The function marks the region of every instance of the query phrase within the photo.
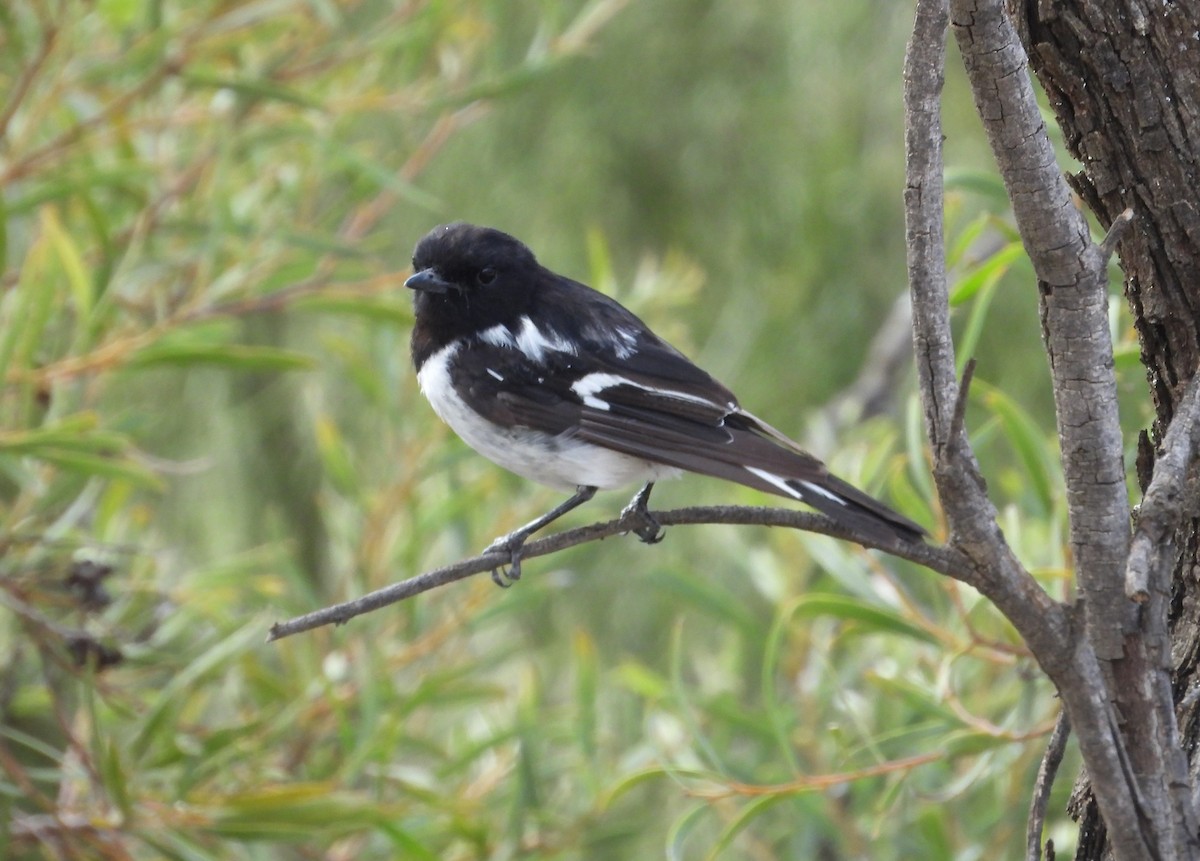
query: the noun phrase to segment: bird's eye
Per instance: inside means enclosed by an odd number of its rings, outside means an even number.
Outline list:
[[[477,280],[480,285],[487,286],[494,282],[497,276],[497,273],[495,269],[491,267],[485,267],[478,272],[477,276]]]

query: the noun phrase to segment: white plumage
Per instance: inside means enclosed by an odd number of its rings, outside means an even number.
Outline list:
[[[592,486],[607,490],[679,476],[680,470],[577,440],[566,434],[554,436],[527,428],[505,428],[488,421],[468,406],[454,389],[448,368],[454,356],[463,346],[465,339],[458,339],[430,356],[417,374],[421,390],[439,417],[473,449],[499,465],[521,476],[560,490],[573,490],[580,486]]]

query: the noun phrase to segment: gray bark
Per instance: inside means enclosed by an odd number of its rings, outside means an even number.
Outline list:
[[[1025,1],[1013,10],[1018,31],[1062,128],[1069,151],[1084,165],[1070,183],[1102,224],[1108,224],[1126,207],[1134,210],[1134,223],[1118,245],[1127,298],[1134,315],[1157,421],[1141,441],[1138,474],[1140,488],[1147,492],[1154,474],[1182,476],[1189,463],[1160,462],[1166,469],[1154,469],[1160,453],[1178,457],[1179,447],[1162,444],[1174,419],[1195,422],[1183,392],[1200,364],[1200,68],[1200,6],[1195,2],[1156,3],[1114,2],[1049,3]],[[1200,641],[1195,572],[1199,570],[1195,490],[1165,482],[1142,506],[1130,569],[1149,571],[1145,580],[1129,584],[1134,597],[1143,602],[1134,627],[1126,632],[1127,650],[1113,660],[1116,699],[1132,742],[1133,766],[1143,777],[1161,768],[1160,796],[1146,801],[1169,806],[1177,823],[1187,823],[1189,844],[1195,852],[1196,825],[1191,790],[1197,764],[1186,765],[1181,750],[1196,750],[1200,727],[1196,701],[1175,712],[1175,700],[1194,683]],[[1101,859],[1109,839],[1096,806],[1080,795],[1081,833],[1077,859]],[[1123,701],[1130,696],[1144,697],[1149,711],[1128,712]],[[1181,733],[1182,747],[1167,743]],[[1134,724],[1133,713],[1148,719]]]

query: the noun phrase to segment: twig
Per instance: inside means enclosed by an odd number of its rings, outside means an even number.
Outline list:
[[[809,792],[815,789],[826,789],[873,777],[908,771],[925,764],[945,759],[949,754],[944,750],[940,752],[922,754],[898,760],[885,761],[859,769],[844,772],[809,775],[781,784],[758,785],[734,781],[722,781],[718,787],[713,789],[696,789],[684,790],[688,796],[713,801],[734,797],[753,797],[776,796]]]
[[[1168,780],[1158,787],[1167,791],[1155,799],[1157,808],[1165,808],[1169,802],[1172,823],[1178,826],[1178,840],[1187,840],[1195,833],[1196,809],[1195,789],[1187,768],[1187,761],[1179,748],[1181,742],[1174,700],[1172,670],[1175,663],[1168,620],[1172,599],[1172,570],[1176,556],[1175,533],[1185,517],[1194,516],[1194,500],[1189,501],[1188,477],[1200,451],[1200,373],[1194,373],[1167,430],[1138,514],[1126,565],[1124,586],[1126,595],[1140,605],[1141,642],[1145,657],[1138,665],[1138,678],[1148,693],[1152,711],[1143,717],[1138,736],[1151,736]]]
[[[1111,225],[1106,235],[1100,244],[1099,249],[1105,264],[1111,259],[1117,244],[1127,231],[1134,217],[1134,211],[1132,207],[1128,207],[1118,215]]]
[[[1184,494],[1188,470],[1200,449],[1200,371],[1192,378],[1163,439],[1162,452],[1156,459],[1151,480],[1139,509],[1125,575],[1126,596],[1139,603],[1149,602],[1151,589],[1165,596],[1170,590],[1171,560],[1167,557],[1175,530],[1184,515],[1181,503]]]
[[[879,549],[978,587],[972,567],[963,555],[952,549],[896,539],[885,543],[872,540],[817,514],[787,509],[732,506],[686,508],[652,513],[661,526],[714,524],[771,526],[797,529],[849,540],[870,548]],[[298,633],[331,624],[342,624],[355,617],[476,574],[491,571],[508,561],[508,554],[490,553],[474,557],[403,580],[353,600],[324,608],[272,626],[267,639],[271,642]],[[561,532],[526,544],[521,554],[525,560],[632,531],[641,523],[638,513],[631,511],[617,519]]]
[[[957,440],[964,431],[965,417],[970,387],[976,367],[976,359],[973,357],[968,360],[964,369],[954,408],[950,430],[950,440]]]
[[[30,62],[25,65],[17,81],[10,91],[8,100],[0,116],[0,139],[6,137],[10,123],[53,50],[59,31],[57,25],[43,21],[45,27],[41,43],[37,52]]]
[[[906,52],[904,74],[906,169],[905,208],[908,280],[912,299],[913,341],[927,432],[933,449],[935,464],[942,461],[949,440],[950,417],[944,413],[956,400],[955,360],[949,315],[949,298],[944,256],[942,132],[940,118],[940,99],[944,81],[945,39],[948,20],[947,0],[921,0],[918,4],[913,33]]]
[[[1041,861],[1041,839],[1050,795],[1058,769],[1061,764],[1070,732],[1070,722],[1064,709],[1059,715],[1051,735],[1040,765],[1031,802],[1026,835],[1026,861]]]

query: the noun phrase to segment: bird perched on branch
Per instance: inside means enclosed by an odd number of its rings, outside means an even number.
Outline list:
[[[649,543],[662,536],[646,505],[654,482],[686,471],[721,478],[805,503],[868,540],[920,542],[925,529],[828,472],[823,464],[777,430],[740,407],[734,395],[611,298],[541,266],[529,248],[507,233],[462,222],[436,227],[417,243],[406,286],[414,291],[415,322],[410,347],[421,390],[441,418],[472,448],[513,473],[575,494],[544,515],[493,542],[486,551],[509,555],[508,580],[519,579],[522,547],[529,536],[592,497],[597,490],[644,483],[625,511],[643,524],[633,531]]]

